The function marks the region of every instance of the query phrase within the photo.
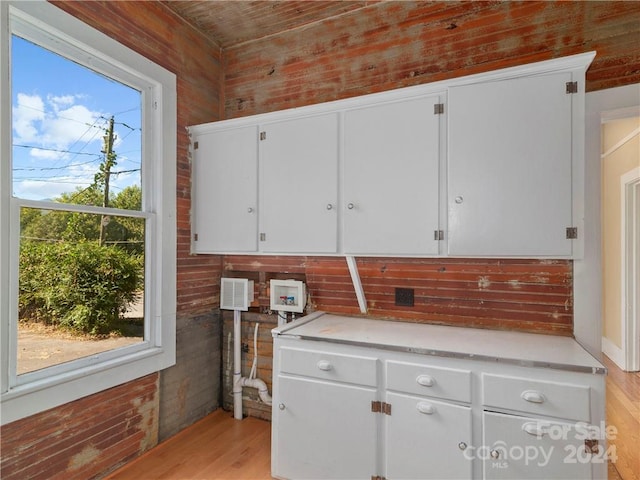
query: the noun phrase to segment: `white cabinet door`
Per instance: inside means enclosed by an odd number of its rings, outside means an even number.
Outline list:
[[[573,423],[550,422],[536,419],[490,412],[483,413],[484,436],[484,448],[476,450],[478,456],[483,462],[484,478],[488,480],[499,479],[568,479],[583,480],[592,478],[592,461],[602,462],[605,455],[596,455],[595,460],[585,447],[586,428],[577,429],[577,424]]]
[[[462,406],[430,399],[387,392],[387,403],[392,404],[391,416],[385,416],[386,435],[385,440],[386,479],[454,479],[459,480],[472,478],[472,456],[465,455],[471,445],[472,415],[470,407]]]
[[[258,135],[257,126],[245,127],[200,134],[193,137],[194,149],[192,185],[193,191],[192,205],[193,213],[193,250],[197,253],[228,252],[255,252],[257,248],[257,221]]]
[[[572,252],[572,241],[566,238],[566,228],[572,226],[572,95],[566,93],[566,83],[573,79],[570,73],[550,74],[453,87],[448,92],[448,210],[448,253],[452,255],[501,256],[569,256]]]
[[[301,118],[263,125],[260,132],[264,139],[260,141],[260,250],[269,253],[335,253],[337,249],[338,113]]]
[[[438,254],[438,241],[434,239],[434,231],[439,229],[439,129],[441,115],[434,114],[434,105],[441,102],[440,96],[435,95],[345,111],[344,121],[344,174],[342,204],[344,214],[343,227],[343,249],[346,254],[398,254],[403,255]]]
[[[375,389],[302,378],[279,376],[278,381],[277,403],[273,408],[274,416],[273,447],[279,453],[274,457],[273,474],[283,479],[365,479],[369,480],[377,472],[377,420],[380,415],[371,412],[371,402],[377,397]]]

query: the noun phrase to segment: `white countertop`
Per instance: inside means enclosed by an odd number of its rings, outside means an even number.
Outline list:
[[[423,324],[397,321],[390,321],[338,315],[317,312],[273,330],[274,335],[292,336],[308,340],[327,341],[417,353],[428,355],[495,361],[522,365],[601,374],[606,373],[606,368],[572,338],[568,337],[540,334]]]

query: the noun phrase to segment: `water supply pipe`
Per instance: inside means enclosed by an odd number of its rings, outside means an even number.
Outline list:
[[[268,405],[272,405],[272,399],[268,392],[268,388],[263,380],[256,378],[246,378],[241,376],[241,314],[240,310],[234,310],[234,357],[233,390],[234,418],[240,420],[243,418],[242,413],[242,395],[243,387],[249,387],[258,389],[259,398],[262,402]],[[257,359],[257,324],[254,333],[254,366],[256,365]],[[255,368],[253,368],[250,377],[255,375]]]

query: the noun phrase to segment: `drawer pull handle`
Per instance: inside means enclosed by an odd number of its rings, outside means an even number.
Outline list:
[[[285,410],[286,406],[285,408],[285,405],[282,403],[279,404],[279,409],[281,410]]]
[[[523,424],[522,428],[525,432],[533,436],[542,437],[548,433],[546,427],[536,422],[531,422]]]
[[[427,387],[432,387],[435,383],[435,379],[432,377],[428,375],[419,375],[416,380],[419,385]]]
[[[466,450],[466,449],[468,445],[464,442],[460,442],[458,445],[458,448],[461,450]]]
[[[498,459],[500,456],[500,452],[497,450],[491,450],[490,453],[491,458],[496,459]]]
[[[428,403],[422,402],[421,402],[417,404],[417,409],[420,413],[425,414],[431,415],[435,413],[436,412],[436,408],[432,405]]]
[[[544,402],[545,398],[543,394],[537,391],[529,390],[522,392],[521,396],[524,400],[532,403],[536,403],[540,404]]]
[[[332,370],[332,366],[330,362],[325,360],[320,360],[319,362],[318,360],[317,366],[320,370],[324,371],[328,371]]]

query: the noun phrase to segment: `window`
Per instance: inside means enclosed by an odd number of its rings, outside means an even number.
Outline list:
[[[0,293],[2,423],[6,423],[163,369],[175,363],[175,220],[176,84],[174,75],[46,2],[1,2],[0,11],[2,22],[0,61],[2,72],[0,131],[0,193],[0,273],[4,287]],[[55,269],[37,270],[43,258],[77,264],[90,263],[105,252],[138,273],[127,283],[128,276],[114,273],[118,292],[128,292],[127,302],[137,303],[143,321],[126,342],[33,365],[24,361],[31,345],[18,335],[19,320],[27,320],[42,288],[40,281],[51,273],[52,295],[62,297],[59,303],[73,307],[63,318],[99,333],[105,322],[120,318],[121,297],[107,320],[89,300],[95,298],[99,282],[86,281],[87,291],[76,299],[56,287]],[[42,97],[46,92],[31,92],[21,73],[36,54],[43,70],[40,74],[55,84],[55,74],[70,68],[75,74],[65,74],[87,86],[98,84],[105,94],[125,101],[109,109],[89,108],[82,101],[83,88]],[[54,303],[50,295],[46,295],[47,306]]]

